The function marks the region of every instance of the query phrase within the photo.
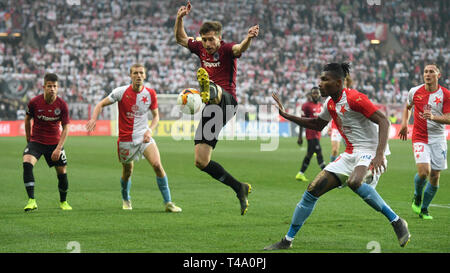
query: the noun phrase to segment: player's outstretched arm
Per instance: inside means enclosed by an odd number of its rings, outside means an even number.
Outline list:
[[[248,33],[246,37],[241,43],[233,45],[232,49],[234,57],[235,56],[239,56],[248,49],[251,43],[252,39],[258,36],[259,32],[259,25],[256,25],[249,28]]]
[[[315,118],[307,118],[299,117],[292,115],[288,114],[285,110],[277,94],[272,92],[272,96],[276,103],[277,103],[276,106],[279,110],[279,114],[286,119],[291,121],[302,127],[303,127],[314,130],[321,131],[328,123],[329,122],[317,117]]]
[[[188,46],[188,40],[189,38],[186,33],[184,27],[183,21],[183,17],[189,14],[189,13],[191,9],[191,5],[189,1],[186,6],[181,6],[178,10],[176,19],[174,29],[175,38],[177,43],[187,48]]]
[[[98,118],[98,117],[102,111],[103,107],[104,107],[113,103],[113,102],[110,101],[108,97],[106,97],[95,106],[91,119],[87,122],[86,127],[87,131],[89,131],[90,132],[94,130],[96,126],[96,122]]]
[[[401,128],[398,134],[401,140],[407,140],[408,132],[408,122],[410,118],[412,105],[411,107],[407,104],[404,109],[403,111],[402,118]]]

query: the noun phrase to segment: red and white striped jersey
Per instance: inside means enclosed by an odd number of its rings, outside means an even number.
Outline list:
[[[354,150],[363,151],[376,151],[378,144],[378,126],[368,118],[379,109],[370,101],[366,95],[357,91],[357,90],[345,88],[336,104],[329,96],[326,100],[319,116],[323,120],[329,121],[333,119],[346,144],[346,148],[345,152],[349,153],[353,153]]]
[[[430,92],[425,89],[425,84],[423,84],[418,86],[411,88],[408,94],[407,102],[408,106],[414,106],[414,122],[412,138],[412,143],[418,142],[430,144],[446,142],[445,125],[429,120],[422,118],[421,115],[426,107],[431,108],[431,113],[434,115],[442,115],[450,112],[450,91],[439,85],[437,90],[433,92]]]
[[[119,142],[132,142],[135,144],[142,143],[144,134],[149,129],[148,120],[148,111],[156,109],[158,107],[157,100],[156,91],[144,86],[141,91],[136,92],[132,89],[132,85],[128,85],[126,86],[122,86],[115,89],[110,93],[108,97],[111,102],[118,102],[119,118]]]

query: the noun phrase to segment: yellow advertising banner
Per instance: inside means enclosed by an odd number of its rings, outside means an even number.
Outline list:
[[[193,137],[199,121],[189,120],[160,120],[156,129],[153,133],[154,136],[171,136],[176,138],[189,137]]]

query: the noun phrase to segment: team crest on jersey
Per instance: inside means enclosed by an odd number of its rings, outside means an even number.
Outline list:
[[[55,115],[59,115],[61,112],[62,111],[58,108],[57,107],[54,111]]]
[[[434,102],[436,103],[437,106],[440,102],[441,104],[441,98],[439,97],[435,97],[435,98]]]

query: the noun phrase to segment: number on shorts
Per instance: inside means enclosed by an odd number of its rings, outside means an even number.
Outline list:
[[[413,152],[417,153],[421,153],[424,152],[424,145],[415,145],[415,151]]]

